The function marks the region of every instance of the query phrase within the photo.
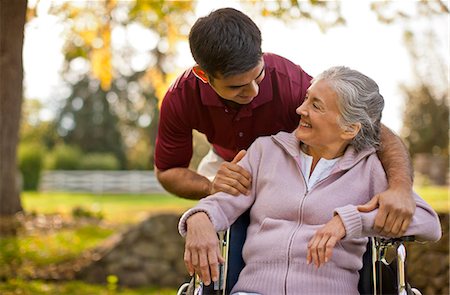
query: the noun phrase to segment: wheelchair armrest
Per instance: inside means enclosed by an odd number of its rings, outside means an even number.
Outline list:
[[[413,235],[408,235],[410,236],[406,236],[391,238],[387,238],[379,237],[374,239],[379,243],[379,245],[385,246],[392,245],[397,245],[401,244],[405,242],[412,242],[416,241],[415,236]]]

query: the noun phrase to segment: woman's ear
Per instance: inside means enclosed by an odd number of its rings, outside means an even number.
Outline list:
[[[354,138],[357,135],[361,128],[361,123],[354,123],[344,128],[342,135],[342,138],[346,140],[350,140]]]
[[[208,83],[209,81],[208,77],[205,71],[200,68],[200,66],[196,65],[193,68],[193,72],[196,77],[200,79],[203,83]]]

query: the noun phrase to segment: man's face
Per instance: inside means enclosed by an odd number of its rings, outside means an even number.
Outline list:
[[[240,74],[234,75],[224,78],[220,75],[216,78],[209,82],[209,83],[219,96],[226,100],[232,101],[239,104],[249,104],[259,92],[259,85],[265,76],[264,63],[262,59],[257,66],[250,70],[244,73]]]

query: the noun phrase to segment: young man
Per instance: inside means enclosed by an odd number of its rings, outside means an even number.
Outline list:
[[[167,191],[184,198],[199,199],[219,191],[225,192],[233,195],[246,194],[251,185],[249,173],[236,163],[244,156],[245,151],[257,137],[275,134],[281,131],[291,132],[298,126],[299,118],[295,111],[302,103],[311,78],[301,67],[282,57],[261,51],[261,33],[255,23],[247,16],[241,12],[231,8],[224,8],[215,11],[205,17],[198,19],[191,29],[189,40],[192,55],[197,64],[179,77],[166,93],[161,108],[155,154],[155,167],[157,178]],[[380,207],[374,226],[383,235],[395,236],[402,235],[407,228],[415,208],[415,201],[411,198],[412,184],[412,175],[408,154],[399,138],[383,126],[382,131],[382,144],[385,148],[379,154],[389,179],[389,189],[373,198],[371,202],[360,209],[368,211]],[[187,169],[192,155],[192,133],[194,129],[205,134],[212,147],[211,151],[202,162],[197,172]]]

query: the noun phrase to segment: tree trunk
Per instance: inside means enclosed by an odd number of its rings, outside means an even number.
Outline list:
[[[22,210],[20,198],[20,189],[18,183],[18,172],[16,156],[16,150],[18,142],[22,100],[23,80],[23,71],[22,56],[24,29],[27,7],[27,0],[0,0],[0,233],[7,224],[7,218]]]

